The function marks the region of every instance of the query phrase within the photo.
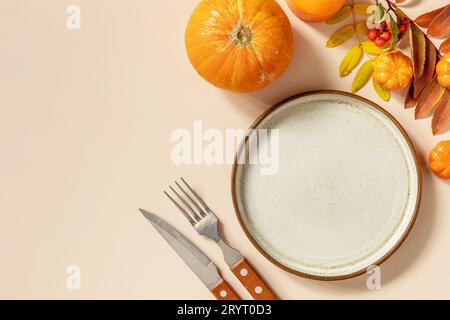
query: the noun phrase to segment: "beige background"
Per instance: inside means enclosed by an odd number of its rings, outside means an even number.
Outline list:
[[[66,7],[73,2],[58,0],[25,1],[3,0],[0,4],[0,298],[161,298],[211,299],[210,293],[136,210],[140,206],[158,213],[180,229],[218,263],[224,275],[244,297],[249,297],[226,268],[217,247],[212,243],[199,238],[162,194],[162,189],[179,176],[187,177],[208,200],[224,223],[226,237],[247,256],[283,299],[352,298],[450,298],[450,218],[449,183],[432,176],[427,168],[427,154],[437,141],[450,138],[450,133],[437,137],[431,136],[430,119],[415,122],[412,110],[404,110],[402,106],[403,92],[396,95],[390,103],[382,103],[369,85],[360,94],[381,104],[402,123],[416,145],[424,173],[423,206],[415,227],[402,248],[382,266],[382,290],[370,291],[365,287],[366,276],[340,282],[326,283],[303,279],[280,270],[265,259],[247,240],[234,215],[230,192],[230,166],[176,166],[170,161],[171,133],[176,128],[192,128],[194,120],[202,120],[207,128],[247,128],[258,115],[273,104],[294,94],[313,89],[333,89],[348,90],[351,79],[339,79],[336,68],[349,45],[333,50],[324,48],[326,37],[335,29],[324,25],[307,25],[296,19],[281,1],[295,29],[298,50],[290,67],[281,79],[258,93],[247,95],[232,94],[214,88],[198,77],[187,60],[183,40],[185,24],[197,1],[138,0],[128,1],[96,0],[76,0],[82,11],[82,29],[70,32],[66,27]],[[82,290],[72,292],[66,288],[66,267],[73,264],[80,265],[82,273]],[[446,4],[446,0],[411,1],[405,10],[413,17],[426,10]]]

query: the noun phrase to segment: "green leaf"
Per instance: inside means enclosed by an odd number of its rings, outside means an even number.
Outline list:
[[[327,42],[326,47],[329,48],[333,48],[338,46],[346,42],[354,35],[356,31],[354,25],[350,24],[342,27],[332,34]]]
[[[382,48],[379,47],[375,45],[372,41],[368,40],[361,42],[362,49],[363,47],[364,52],[369,53],[367,54],[379,55],[384,52],[383,51]]]
[[[387,13],[384,7],[380,4],[377,8],[375,14],[375,23],[380,23],[386,20],[387,14]]]
[[[352,12],[352,8],[349,6],[344,6],[336,15],[329,19],[326,23],[330,25],[336,24],[344,20],[350,16]]]
[[[359,44],[358,44],[354,46],[348,51],[340,65],[339,70],[339,74],[342,78],[350,74],[359,63],[361,59],[363,52]]]
[[[376,92],[382,100],[386,101],[386,102],[390,100],[391,96],[391,92],[390,91],[385,89],[373,78],[372,79],[374,88]]]
[[[390,27],[392,35],[391,46],[392,47],[394,48],[397,44],[399,40],[399,35],[400,33],[398,25],[396,21],[392,18],[390,20]]]
[[[373,71],[372,62],[369,60],[364,63],[360,68],[357,73],[352,83],[351,90],[352,93],[355,93],[365,86],[370,79],[371,75],[372,77]]]
[[[355,14],[363,16],[367,16],[371,15],[367,12],[367,10],[370,5],[369,3],[359,2],[361,3],[355,3],[353,6],[353,10]]]

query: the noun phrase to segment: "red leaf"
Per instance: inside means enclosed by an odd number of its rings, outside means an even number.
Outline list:
[[[450,122],[450,93],[447,89],[443,96],[437,105],[435,114],[434,114],[432,122],[432,126],[433,134],[436,135],[442,133],[445,128],[447,127]]]
[[[424,89],[430,82],[433,78],[435,70],[437,59],[437,53],[435,48],[431,42],[428,39],[426,42],[426,57],[424,69],[423,73],[421,77],[417,79],[416,77],[414,80],[414,95],[413,93],[414,100],[417,100],[420,96]]]
[[[439,85],[436,77],[434,77],[432,81],[426,86],[421,95],[418,102],[415,112],[415,119],[421,119],[429,116],[433,113],[436,108],[438,103],[443,95],[445,91],[445,89]]]
[[[428,35],[436,37],[440,37],[446,35],[450,30],[450,5],[447,5],[444,10],[438,15],[436,17],[431,23],[428,28]]]
[[[443,42],[442,43],[439,49],[441,55],[445,55],[445,54],[450,52],[450,38],[447,39]]]
[[[423,14],[416,18],[415,23],[421,27],[424,28],[428,28],[430,24],[445,8],[445,5],[444,7],[437,9],[427,13]]]

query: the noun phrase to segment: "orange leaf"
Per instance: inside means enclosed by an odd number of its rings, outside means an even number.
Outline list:
[[[445,5],[444,7],[437,9],[427,13],[423,14],[416,18],[415,23],[421,27],[426,28],[428,28],[431,23],[445,8]]]
[[[411,24],[410,29],[411,47],[412,57],[414,69],[414,76],[418,79],[423,75],[426,58],[426,41],[425,36],[419,28],[413,24]]]
[[[436,135],[440,133],[447,127],[450,122],[450,93],[447,89],[439,102],[436,108],[436,111],[433,117],[432,124],[432,126],[433,134]]]
[[[408,92],[406,96],[404,104],[405,108],[413,108],[417,105],[417,101],[415,100],[413,96],[414,90],[414,84],[412,81],[408,90]]]
[[[440,14],[435,17],[431,23],[428,28],[428,35],[436,37],[440,37],[446,35],[450,30],[450,5],[449,5],[444,8],[444,9]]]
[[[435,110],[439,101],[444,93],[445,89],[439,85],[436,77],[434,77],[432,81],[426,86],[421,95],[418,102],[415,112],[415,119],[421,119],[427,117],[432,114]]]
[[[414,101],[418,99],[426,86],[433,78],[435,70],[437,59],[437,53],[435,48],[431,42],[428,39],[426,42],[426,59],[423,73],[421,77],[414,79],[414,95],[413,93]]]
[[[450,38],[447,39],[443,42],[442,43],[439,49],[441,55],[445,55],[445,54],[450,52]]]

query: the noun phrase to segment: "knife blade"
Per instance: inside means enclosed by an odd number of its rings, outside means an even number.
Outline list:
[[[177,230],[160,217],[144,209],[139,209],[139,210],[181,258],[212,293],[220,300],[233,300],[240,299],[225,280],[221,277],[215,264],[195,245]]]

